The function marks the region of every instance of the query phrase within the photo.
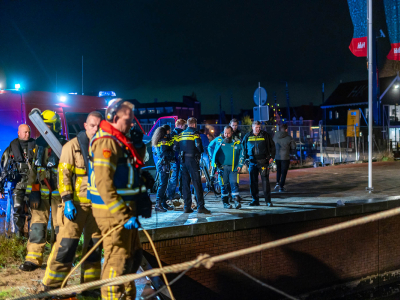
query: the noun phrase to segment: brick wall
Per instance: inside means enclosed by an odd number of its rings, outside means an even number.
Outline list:
[[[286,246],[244,256],[235,259],[231,262],[262,281],[295,296],[296,295],[369,276],[400,269],[400,242],[398,237],[400,230],[400,216],[360,226]],[[157,249],[163,263],[168,264],[179,263],[194,259],[200,254],[207,253],[213,256],[256,245],[346,221],[356,218],[361,216],[351,216],[270,226],[261,228],[205,235],[155,242]],[[219,263],[209,270],[203,268],[190,270],[172,289],[177,299],[250,299],[278,299],[282,298],[275,293],[250,281],[225,263]],[[149,243],[144,243],[143,248],[150,254],[154,254]],[[377,285],[383,283],[378,280],[367,284]]]

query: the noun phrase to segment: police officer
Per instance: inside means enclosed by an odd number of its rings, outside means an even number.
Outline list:
[[[233,132],[232,137],[234,141],[241,141],[242,139],[242,134],[240,130],[238,128],[238,120],[234,118],[234,119],[231,120],[229,124],[233,130]]]
[[[93,216],[91,202],[87,198],[88,166],[88,157],[89,141],[97,131],[102,117],[100,113],[95,111],[89,114],[84,125],[85,131],[80,132],[77,136],[64,145],[58,166],[59,178],[59,190],[63,203],[59,206],[60,212],[59,227],[59,231],[56,242],[53,247],[51,252],[43,280],[43,284],[46,290],[59,288],[71,269],[75,254],[82,232],[84,233],[84,251],[83,255],[101,238],[101,234]],[[99,279],[101,272],[101,247],[98,247],[85,261],[82,265],[81,272],[81,283],[85,283]]]
[[[29,198],[32,215],[26,256],[25,261],[19,268],[24,271],[32,271],[38,268],[42,265],[44,248],[46,241],[47,224],[49,220],[50,206],[51,206],[52,221],[55,229],[55,234],[58,234],[58,228],[57,213],[58,205],[61,204],[61,198],[57,186],[57,171],[59,159],[41,135],[36,141],[36,146],[34,152],[34,162],[28,177],[28,184],[26,192],[30,194]],[[61,121],[58,114],[49,110],[44,110],[41,116],[46,124],[62,145],[66,143],[65,137],[60,135],[61,127]]]
[[[153,135],[152,140],[152,145],[155,149],[158,159],[156,167],[157,171],[159,175],[159,183],[157,192],[156,197],[156,203],[155,210],[161,212],[165,212],[168,210],[173,210],[173,207],[168,205],[166,202],[166,192],[170,171],[170,164],[173,159],[174,161],[175,155],[173,149],[173,141],[170,137],[168,133],[170,128],[167,124],[156,129]]]
[[[14,177],[11,181],[11,185],[13,189],[11,202],[14,208],[13,219],[15,226],[15,234],[18,236],[23,235],[23,233],[25,222],[25,197],[28,179],[29,169],[33,159],[35,146],[35,140],[30,137],[31,130],[29,126],[25,124],[21,124],[18,128],[18,138],[14,139],[6,149],[3,154],[1,160],[1,167],[3,168],[13,165],[17,172],[14,173]],[[3,172],[7,172],[7,170],[2,170]],[[2,198],[1,193],[0,198]]]
[[[133,104],[121,99],[116,99],[110,103],[106,111],[106,119],[100,123],[100,128],[90,142],[89,153],[90,157],[89,172],[88,197],[92,203],[93,214],[103,236],[119,225],[124,225],[103,239],[104,255],[104,261],[102,275],[102,279],[112,278],[126,274],[136,272],[141,260],[142,251],[138,231],[140,224],[138,218],[140,211],[139,202],[143,199],[150,201],[147,194],[147,189],[144,185],[139,173],[147,147],[142,143],[141,148],[135,148],[128,136],[133,118]],[[119,299],[124,292],[126,298],[135,299],[136,293],[134,282],[123,285],[101,287],[102,299]],[[151,213],[151,202],[149,209]]]
[[[229,195],[231,191],[228,188],[228,184],[232,190],[232,195],[235,205],[235,209],[239,209],[241,208],[239,192],[239,176],[238,171],[243,167],[243,159],[241,160],[242,145],[240,141],[234,141],[232,137],[233,131],[229,125],[224,127],[224,137],[219,136],[211,142],[208,148],[209,154],[212,159],[212,166],[218,168],[219,178],[219,182],[221,186],[221,196],[224,208],[230,209],[233,207],[229,203]]]
[[[173,200],[175,196],[176,188],[179,180],[179,186],[180,196],[182,196],[182,178],[180,170],[180,163],[179,154],[176,150],[175,153],[175,158],[171,163],[171,173],[167,189],[167,199],[169,200]],[[175,127],[171,134],[171,139],[174,144],[176,140],[183,131],[186,124],[186,121],[183,119],[178,119],[175,123]]]
[[[184,204],[184,213],[192,213],[191,204],[192,204],[190,188],[190,181],[191,179],[195,190],[197,201],[197,207],[198,205],[197,213],[203,213],[208,214],[212,213],[204,206],[204,198],[202,184],[201,180],[199,163],[201,155],[203,152],[203,148],[199,132],[196,130],[197,126],[197,122],[196,118],[190,117],[187,122],[188,128],[180,134],[175,143],[175,150],[180,152],[181,161],[182,185]]]
[[[258,183],[258,178],[259,172],[261,176],[264,195],[267,206],[272,207],[270,186],[269,181],[269,165],[274,159],[276,150],[275,149],[275,145],[270,135],[266,132],[261,130],[261,121],[254,121],[252,125],[252,131],[246,134],[243,139],[243,143],[242,160],[249,159],[250,189],[253,201],[248,205],[253,206],[259,206]]]

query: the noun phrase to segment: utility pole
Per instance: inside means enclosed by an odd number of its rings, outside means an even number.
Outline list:
[[[368,15],[367,19],[368,23],[368,111],[368,159],[368,186],[366,189],[370,194],[373,190],[372,181],[372,163],[373,129],[373,87],[374,83],[373,81],[376,70],[374,63],[374,52],[373,54],[374,47],[373,22],[373,13],[372,0],[368,0],[368,8],[367,6]]]

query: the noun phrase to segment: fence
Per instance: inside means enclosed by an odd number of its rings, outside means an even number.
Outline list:
[[[346,125],[338,126],[292,126],[288,126],[288,134],[293,137],[296,143],[296,150],[291,152],[291,163],[301,165],[308,164],[312,165],[315,161],[324,164],[330,164],[359,161],[364,161],[368,159],[368,127],[351,128]],[[374,159],[380,159],[384,156],[389,156],[392,151],[398,151],[400,144],[390,139],[384,127],[373,127],[373,151],[372,155]],[[228,124],[198,124],[198,129],[204,129],[210,141],[216,137],[223,133],[224,127]],[[261,128],[274,137],[276,131],[279,130],[279,126],[267,125],[262,125]],[[242,133],[242,137],[253,129],[250,125],[239,125],[238,128]],[[142,124],[145,131],[148,132],[154,124]],[[357,137],[354,137],[354,129],[357,133]],[[169,124],[172,128],[174,124]]]

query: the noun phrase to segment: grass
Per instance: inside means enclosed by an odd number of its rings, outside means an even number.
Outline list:
[[[10,298],[14,296],[14,289],[12,288],[2,291],[0,291],[0,300],[3,299],[5,299]]]
[[[26,253],[26,249],[27,239],[23,237],[17,237],[13,236],[11,237],[7,237],[3,235],[0,235],[0,267],[3,268],[10,267],[14,265],[23,263]]]

